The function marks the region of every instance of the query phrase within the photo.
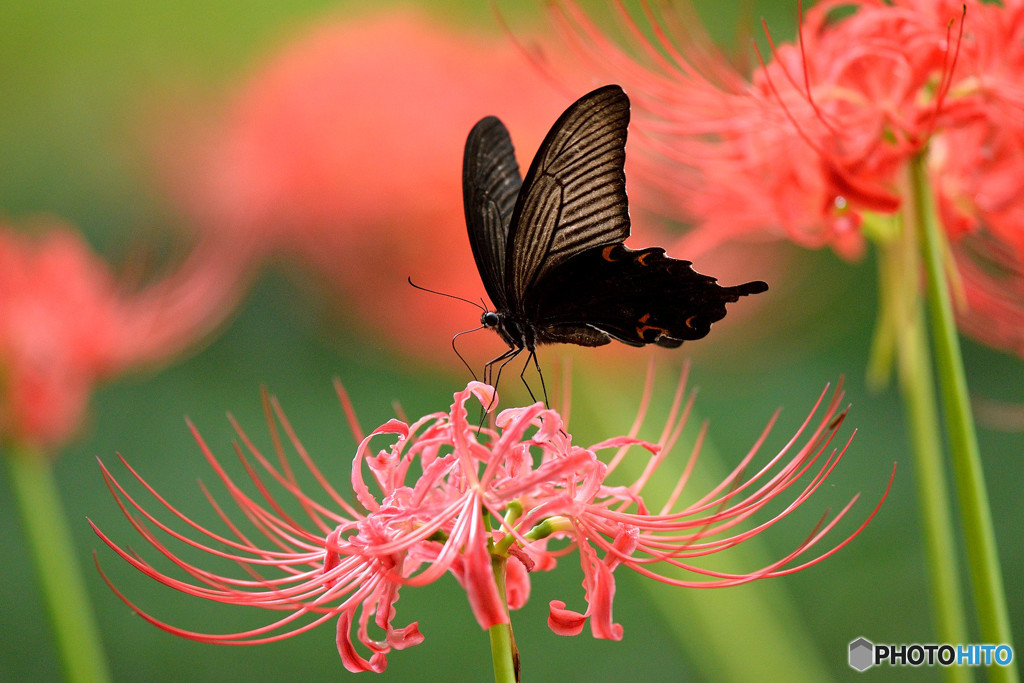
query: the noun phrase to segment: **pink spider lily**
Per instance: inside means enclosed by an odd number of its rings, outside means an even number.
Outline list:
[[[219,532],[189,520],[122,460],[132,476],[165,512],[169,522],[151,512],[101,464],[104,478],[125,515],[146,541],[183,573],[179,579],[125,549],[93,525],[94,530],[122,559],[159,582],[198,598],[283,612],[283,617],[251,630],[220,634],[186,631],[154,618],[108,583],[141,618],[175,635],[209,643],[250,644],[284,639],[336,618],[338,651],[349,671],[384,671],[389,652],[423,642],[417,623],[395,627],[395,603],[402,587],[427,585],[450,571],[465,589],[470,606],[482,629],[509,622],[508,609],[523,606],[530,593],[529,572],[555,569],[559,559],[579,551],[587,608],[582,614],[552,600],[548,625],[559,635],[578,635],[589,618],[594,637],[620,639],[623,627],[613,622],[614,571],[622,565],[654,579],[682,587],[724,587],[798,571],[829,557],[855,537],[878,511],[878,505],[849,536],[818,546],[858,499],[856,495],[833,519],[821,521],[797,547],[771,564],[740,575],[700,568],[699,558],[727,550],[775,525],[800,507],[830,475],[850,445],[831,446],[843,417],[838,390],[826,404],[824,392],[790,441],[749,477],[768,428],[722,483],[690,504],[679,504],[688,476],[698,462],[699,438],[668,501],[655,513],[643,499],[644,485],[665,462],[687,419],[693,399],[683,402],[685,381],[681,382],[667,423],[657,444],[637,439],[652,387],[649,377],[642,406],[631,433],[584,448],[575,445],[560,414],[539,404],[501,411],[490,428],[479,428],[469,420],[467,404],[473,397],[486,407],[497,403],[493,388],[475,381],[455,394],[450,411],[430,414],[411,423],[394,418],[363,438],[343,389],[337,387],[358,442],[350,482],[358,507],[346,501],[325,477],[298,440],[275,398],[264,400],[277,460],[262,454],[234,421],[242,447],[236,449],[258,495],[249,495],[221,465],[191,424],[202,452],[256,533],[236,525],[206,487],[202,490],[228,531]],[[178,542],[239,565],[240,575],[212,572],[179,558],[171,544]],[[321,490],[316,497],[302,490],[284,447],[286,439]],[[624,459],[640,457],[646,464],[642,475],[626,485],[609,482]],[[273,481],[302,513],[301,520],[270,490]],[[785,498],[786,504],[755,523],[753,518]],[[504,596],[495,581],[497,565],[504,569]],[[611,458],[598,459],[598,451],[613,451]],[[357,651],[357,643],[370,652],[368,659]]]
[[[203,239],[171,271],[140,285],[137,278],[118,277],[93,253],[77,230],[51,217],[28,221],[31,233],[0,218],[0,446],[10,470],[13,495],[38,566],[39,586],[51,604],[61,604],[61,618],[55,621],[54,636],[68,677],[102,681],[109,678],[76,562],[69,558],[55,564],[48,559],[51,549],[66,546],[70,531],[64,526],[52,467],[61,447],[77,435],[87,420],[89,399],[99,383],[141,367],[165,363],[196,343],[224,320],[242,293],[249,268],[245,245],[224,249],[218,238]]]
[[[0,220],[0,445],[29,446],[52,453],[75,434],[85,420],[88,400],[97,383],[138,367],[164,363],[205,336],[228,315],[242,292],[248,267],[244,248],[224,249],[215,238],[202,241],[175,270],[138,288],[117,279],[107,264],[93,254],[77,231],[60,221],[48,218],[35,220],[33,235]]]
[[[637,174],[645,183],[663,190],[650,208],[694,224],[677,248],[692,257],[733,239],[785,239],[808,248],[830,247],[848,260],[862,256],[867,238],[886,239],[878,230],[879,218],[898,216],[912,200],[907,168],[918,158],[924,162],[946,236],[961,268],[975,255],[972,243],[980,235],[1002,255],[963,274],[965,291],[958,314],[961,328],[985,343],[1019,353],[1024,344],[1024,300],[1020,294],[1024,277],[1024,143],[1024,3],[1014,0],[998,4],[972,0],[829,0],[803,13],[796,41],[776,42],[768,34],[769,50],[748,74],[715,50],[688,3],[658,4],[642,1],[639,11],[629,11],[620,0],[613,1],[628,50],[570,0],[551,2],[553,20],[563,40],[591,69],[623,84],[635,105],[631,138],[637,151]]]
[[[657,12],[645,1],[641,21],[618,2],[614,3],[637,56],[631,56],[606,35],[574,2],[559,2],[552,14],[565,40],[595,66],[623,80],[635,102],[637,139],[653,168],[649,179],[670,190],[665,197],[698,223],[704,239],[718,241],[752,231],[768,231],[813,248],[829,245],[850,256],[860,252],[858,229],[863,211],[894,212],[899,206],[895,174],[908,157],[918,152],[935,128],[938,103],[950,88],[949,18],[960,19],[959,2],[953,15],[870,2],[823,2],[804,15],[798,43],[772,43],[770,58],[747,77],[713,49],[685,3]],[[852,5],[860,10],[841,21],[830,21],[830,13],[840,5]]]

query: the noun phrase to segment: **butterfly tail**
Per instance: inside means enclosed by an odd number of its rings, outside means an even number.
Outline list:
[[[747,283],[735,286],[722,288],[723,292],[727,297],[726,301],[734,302],[738,301],[739,297],[761,293],[767,291],[769,287],[764,281],[753,281]]]

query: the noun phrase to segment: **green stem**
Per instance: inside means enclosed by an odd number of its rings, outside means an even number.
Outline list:
[[[959,571],[959,554],[955,541],[956,537],[951,496],[948,485],[939,429],[940,424],[925,331],[918,320],[912,327],[901,334],[900,345],[910,347],[899,351],[900,384],[914,454],[918,503],[924,529],[926,559],[931,581],[931,608],[940,642],[957,644],[970,642]],[[973,680],[973,675],[965,667],[946,667],[945,672],[948,680],[964,681]]]
[[[908,430],[915,466],[917,497],[924,533],[926,560],[930,581],[931,609],[940,643],[969,643],[969,633],[959,577],[953,507],[946,477],[939,416],[927,337],[924,327],[924,311],[917,294],[920,262],[913,226],[917,223],[913,205],[907,205],[903,218],[904,230],[881,242],[880,259],[880,295],[883,302],[879,330],[889,330],[879,337],[888,337],[895,347],[900,390],[908,422]],[[974,675],[967,667],[948,667],[943,670],[948,681],[971,681]]]
[[[519,680],[519,658],[510,621],[495,625],[489,628],[489,633],[494,670],[494,674],[496,683],[514,683]],[[499,594],[504,599],[506,595],[506,568],[507,558],[494,556],[492,560],[492,567]]]
[[[74,682],[101,682],[111,680],[99,636],[75,553],[72,539],[60,501],[50,459],[43,454],[28,448],[16,448],[7,457],[15,499],[20,511],[25,532],[31,548],[41,589],[44,595],[67,680]]]
[[[946,277],[944,255],[945,242],[935,212],[923,159],[919,155],[911,165],[911,179],[916,212],[920,219],[918,224],[926,271],[926,290],[939,383],[946,415],[953,469],[961,510],[967,554],[983,642],[1012,644],[1012,640],[997,549],[979,449],[970,407],[963,365]],[[1006,667],[991,667],[991,680],[1018,681],[1016,662]]]

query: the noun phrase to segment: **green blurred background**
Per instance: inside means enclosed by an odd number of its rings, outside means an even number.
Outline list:
[[[233,458],[225,411],[231,411],[260,445],[268,445],[258,393],[264,383],[279,397],[304,445],[342,487],[353,446],[330,382],[339,376],[350,392],[364,429],[391,418],[396,399],[410,416],[444,409],[467,379],[464,374],[398,361],[352,319],[324,313],[332,306],[280,266],[262,272],[234,318],[210,344],[164,370],[117,380],[94,395],[89,426],[57,463],[57,476],[75,534],[75,547],[53,549],[54,563],[72,556],[84,567],[116,680],[335,680],[347,677],[335,650],[333,625],[278,643],[254,647],[213,647],[176,638],[142,623],[106,588],[91,565],[93,550],[119,587],[161,619],[186,628],[221,630],[264,623],[262,618],[185,597],[147,580],[118,559],[88,530],[87,516],[119,540],[146,552],[108,495],[95,460],[123,453],[165,496],[199,517],[207,513],[195,482],[212,478],[183,422],[187,414],[225,462]],[[853,544],[809,571],[771,582],[771,596],[791,599],[798,633],[791,634],[808,660],[793,662],[794,673],[825,670],[836,680],[858,676],[846,664],[846,643],[861,635],[877,642],[930,642],[935,638],[927,613],[926,574],[900,402],[894,390],[870,392],[864,378],[877,299],[873,257],[853,266],[827,254],[784,248],[771,250],[771,259],[786,259],[788,279],[776,284],[744,330],[730,329],[678,352],[638,351],[631,371],[606,372],[585,353],[572,353],[577,387],[573,433],[580,443],[594,443],[629,427],[649,357],[658,360],[660,398],[666,396],[685,357],[692,360],[691,386],[699,387],[698,412],[710,421],[711,443],[725,465],[740,459],[778,406],[784,409],[768,449],[781,447],[826,383],[843,376],[851,412],[842,435],[859,430],[846,459],[801,517],[778,526],[762,537],[768,556],[779,557],[801,542],[822,510],[839,508],[858,490],[865,496],[849,520],[861,520],[883,491],[893,461],[900,465],[891,495],[876,519]],[[78,225],[97,250],[116,263],[143,235],[171,233],[178,216],[157,187],[138,132],[147,97],[183,87],[214,94],[226,93],[260,61],[317,18],[366,9],[354,3],[301,0],[283,2],[80,0],[76,3],[8,0],[0,5],[0,212],[13,219],[48,212]],[[665,613],[654,606],[674,589],[646,590],[638,577],[619,571],[615,615],[626,631],[622,643],[553,636],[544,623],[549,599],[582,607],[581,574],[571,558],[557,572],[534,576],[532,601],[512,618],[527,680],[601,680],[640,675],[646,680],[713,680],[726,671],[708,652],[698,612],[710,609],[739,624],[753,620],[742,605],[760,600],[763,583],[694,595],[697,612]],[[489,647],[453,578],[430,586],[402,591],[396,624],[419,620],[425,644],[390,656],[384,680],[489,679]],[[0,477],[0,680],[53,680],[61,675],[4,472]],[[1024,624],[1021,470],[1022,434],[996,431],[982,424],[980,438],[1019,654]],[[990,399],[1020,402],[1024,376],[1020,360],[964,341],[971,392]],[[500,36],[486,3],[449,0],[422,4],[444,21]],[[752,16],[765,15],[777,40],[793,37],[795,2],[761,2]],[[728,40],[737,24],[737,6],[715,2],[699,7],[716,38]],[[737,637],[729,657],[756,661],[763,643],[754,624],[753,637]],[[506,10],[526,23],[543,21],[518,5]],[[541,360],[552,369],[567,352],[550,348]],[[931,679],[935,672],[905,670],[900,675]],[[510,380],[505,401],[522,400]],[[474,312],[451,331],[474,325]]]

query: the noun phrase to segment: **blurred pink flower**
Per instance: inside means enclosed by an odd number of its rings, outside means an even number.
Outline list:
[[[261,453],[238,426],[234,425],[248,455],[237,449],[259,495],[252,497],[225,471],[193,427],[202,452],[256,532],[237,526],[204,485],[203,492],[228,530],[222,533],[199,525],[177,509],[126,464],[131,474],[178,525],[162,521],[124,488],[104,466],[103,474],[121,509],[141,535],[186,576],[179,579],[123,548],[93,525],[95,532],[123,559],[157,581],[185,593],[220,602],[282,611],[283,617],[251,630],[222,634],[188,632],[155,619],[114,589],[141,618],[176,635],[208,643],[249,644],[288,638],[337,617],[339,654],[349,671],[384,671],[388,652],[424,641],[416,622],[401,628],[393,626],[400,587],[425,585],[452,571],[466,591],[469,604],[481,628],[509,622],[507,607],[519,608],[530,595],[530,571],[554,569],[559,559],[578,549],[588,609],[579,614],[560,601],[551,602],[549,624],[557,634],[578,635],[589,618],[594,637],[620,639],[623,628],[612,620],[615,569],[622,565],[654,579],[682,587],[723,587],[799,571],[833,554],[861,531],[878,508],[848,536],[822,550],[813,549],[856,502],[856,496],[831,520],[822,519],[805,541],[777,561],[744,574],[729,574],[700,568],[691,561],[731,548],[764,531],[796,510],[823,484],[847,449],[828,449],[842,418],[837,391],[819,418],[815,418],[825,393],[786,446],[747,477],[768,430],[721,484],[692,503],[677,505],[697,458],[699,441],[663,509],[652,512],[641,494],[647,482],[664,463],[686,420],[692,400],[683,405],[684,381],[681,385],[659,445],[634,438],[643,420],[651,387],[650,377],[633,433],[584,448],[574,445],[560,414],[539,404],[498,413],[494,428],[479,428],[468,420],[467,402],[473,397],[487,407],[498,401],[491,387],[474,381],[455,395],[451,409],[410,423],[393,419],[363,438],[345,393],[337,387],[358,443],[350,481],[359,511],[330,485],[298,440],[275,399],[266,402],[276,459]],[[211,572],[180,558],[165,539],[207,552],[242,568],[239,576]],[[643,474],[627,485],[615,485],[608,479],[636,446],[645,451]],[[281,429],[307,471],[323,490],[317,498],[299,489],[299,476],[282,447]],[[491,563],[507,562],[507,596],[499,595]],[[273,493],[255,463],[292,499],[290,506]],[[609,462],[599,460],[596,451],[617,449]],[[371,618],[383,635],[371,637],[368,628]],[[694,579],[678,579],[678,568],[691,572]],[[367,660],[356,649],[357,641],[371,653]],[[388,441],[382,448],[373,445],[379,437]]]
[[[987,230],[979,229],[968,234],[959,240],[954,256],[960,279],[964,302],[958,313],[958,327],[974,338],[1024,357],[1024,264],[1017,253],[1005,243],[997,240]]]
[[[423,286],[473,299],[483,292],[468,243],[462,207],[461,166],[466,135],[478,119],[498,113],[511,129],[522,153],[533,154],[547,128],[572,98],[563,97],[500,35],[487,36],[443,26],[410,8],[336,20],[323,20],[270,57],[234,96],[216,133],[164,153],[175,193],[203,227],[255,243],[265,251],[286,252],[312,268],[340,294],[343,313],[382,333],[379,338],[412,355],[456,359],[445,350],[453,332],[473,326],[479,316],[450,300],[416,291],[406,282],[408,276]],[[440,325],[437,321],[464,315],[465,325]]]
[[[622,49],[572,1],[553,3],[553,16],[566,42],[595,69],[622,81],[634,103],[634,139],[641,150],[643,179],[664,189],[659,201],[663,211],[688,218],[696,227],[681,240],[680,250],[695,255],[731,239],[785,238],[808,248],[830,247],[844,257],[857,258],[864,252],[864,217],[897,213],[906,195],[906,171],[911,159],[924,154],[945,229],[961,263],[965,257],[964,237],[982,232],[998,245],[1000,270],[987,274],[979,268],[968,279],[967,301],[980,307],[960,312],[964,329],[988,344],[1019,350],[1024,344],[1024,301],[1018,281],[1024,273],[1024,22],[1024,2],[1015,0],[999,4],[970,0],[833,0],[819,3],[803,15],[798,42],[773,44],[769,58],[748,77],[715,50],[688,4],[672,7],[642,2],[642,21],[616,1],[633,52]],[[1011,279],[1013,296],[1004,295]]]
[[[97,383],[138,365],[162,363],[195,342],[226,316],[240,293],[245,258],[232,259],[208,241],[200,245],[174,272],[131,293],[89,249],[75,229],[53,219],[40,220],[38,235],[15,231],[11,225],[0,221],[0,440],[52,449],[71,437],[82,424],[90,394]]]

